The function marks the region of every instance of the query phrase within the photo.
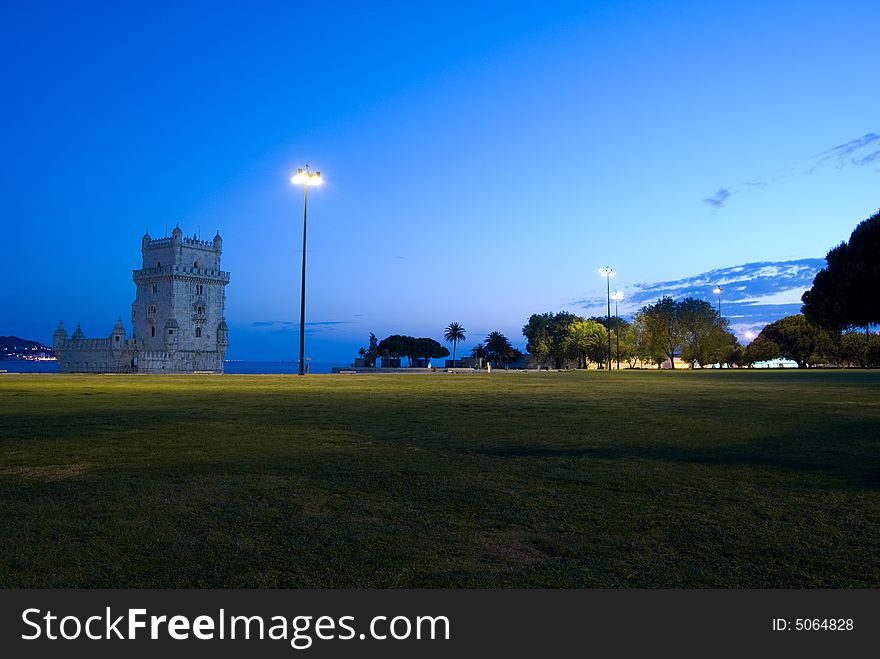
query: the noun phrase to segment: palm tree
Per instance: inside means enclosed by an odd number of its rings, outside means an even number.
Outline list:
[[[488,352],[487,352],[485,344],[481,342],[475,346],[471,350],[471,356],[480,359],[484,359],[488,357]]]
[[[457,322],[452,322],[446,327],[444,335],[445,341],[453,343],[453,356],[452,363],[454,368],[457,342],[466,340],[466,330]]]
[[[500,332],[494,331],[487,336],[485,344],[485,349],[488,354],[487,358],[495,363],[496,367],[504,367],[509,362],[517,358],[518,352],[512,345],[508,338]]]

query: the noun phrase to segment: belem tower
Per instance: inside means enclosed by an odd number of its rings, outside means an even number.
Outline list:
[[[142,239],[142,268],[132,271],[137,293],[131,311],[132,336],[128,338],[120,317],[108,338],[86,338],[79,324],[70,338],[61,322],[53,335],[53,346],[61,372],[164,373],[223,372],[225,354],[228,344],[228,328],[224,318],[225,286],[230,282],[230,274],[219,269],[223,242],[218,232],[211,242],[185,237],[177,226],[169,237],[152,240],[147,232]]]

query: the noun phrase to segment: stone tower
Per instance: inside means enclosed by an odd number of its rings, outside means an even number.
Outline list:
[[[177,226],[170,237],[154,240],[146,233],[142,239],[142,269],[132,271],[137,293],[132,308],[132,334],[129,338],[120,317],[107,338],[87,338],[79,323],[70,338],[61,321],[53,335],[53,343],[60,372],[109,373],[162,373],[223,372],[225,352],[228,346],[228,328],[224,319],[225,287],[230,281],[229,273],[220,270],[222,239],[218,233],[211,242],[185,237]]]
[[[132,337],[138,344],[137,372],[145,373],[176,373],[200,371],[223,372],[225,354],[228,343],[228,329],[224,319],[225,287],[229,282],[229,273],[219,269],[223,242],[218,232],[211,242],[183,236],[181,229],[176,227],[169,238],[152,239],[147,232],[142,239],[142,269],[132,271],[137,295],[132,305]]]

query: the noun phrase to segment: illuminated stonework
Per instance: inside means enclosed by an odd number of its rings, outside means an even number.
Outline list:
[[[132,306],[132,336],[128,339],[120,318],[108,338],[86,339],[80,327],[69,337],[61,323],[54,333],[54,348],[61,372],[166,373],[223,372],[225,354],[228,344],[228,328],[224,318],[225,288],[231,277],[219,268],[223,241],[218,233],[211,242],[183,236],[178,226],[169,237],[154,240],[146,233],[142,240],[142,268],[132,271],[137,293]]]

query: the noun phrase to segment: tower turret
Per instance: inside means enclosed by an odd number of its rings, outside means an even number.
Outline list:
[[[68,335],[66,330],[63,326],[63,322],[59,320],[59,324],[58,326],[53,334],[53,348],[56,353],[61,350],[64,342],[68,340]]]
[[[77,327],[71,337],[72,340],[77,340],[84,339],[85,335],[81,327],[80,323],[77,323]]]
[[[213,240],[213,244],[215,251],[220,252],[222,251],[222,239],[220,235],[218,230]]]
[[[110,335],[111,343],[111,348],[115,351],[122,350],[125,344],[126,335],[126,331],[123,325],[120,317],[119,317]]]

